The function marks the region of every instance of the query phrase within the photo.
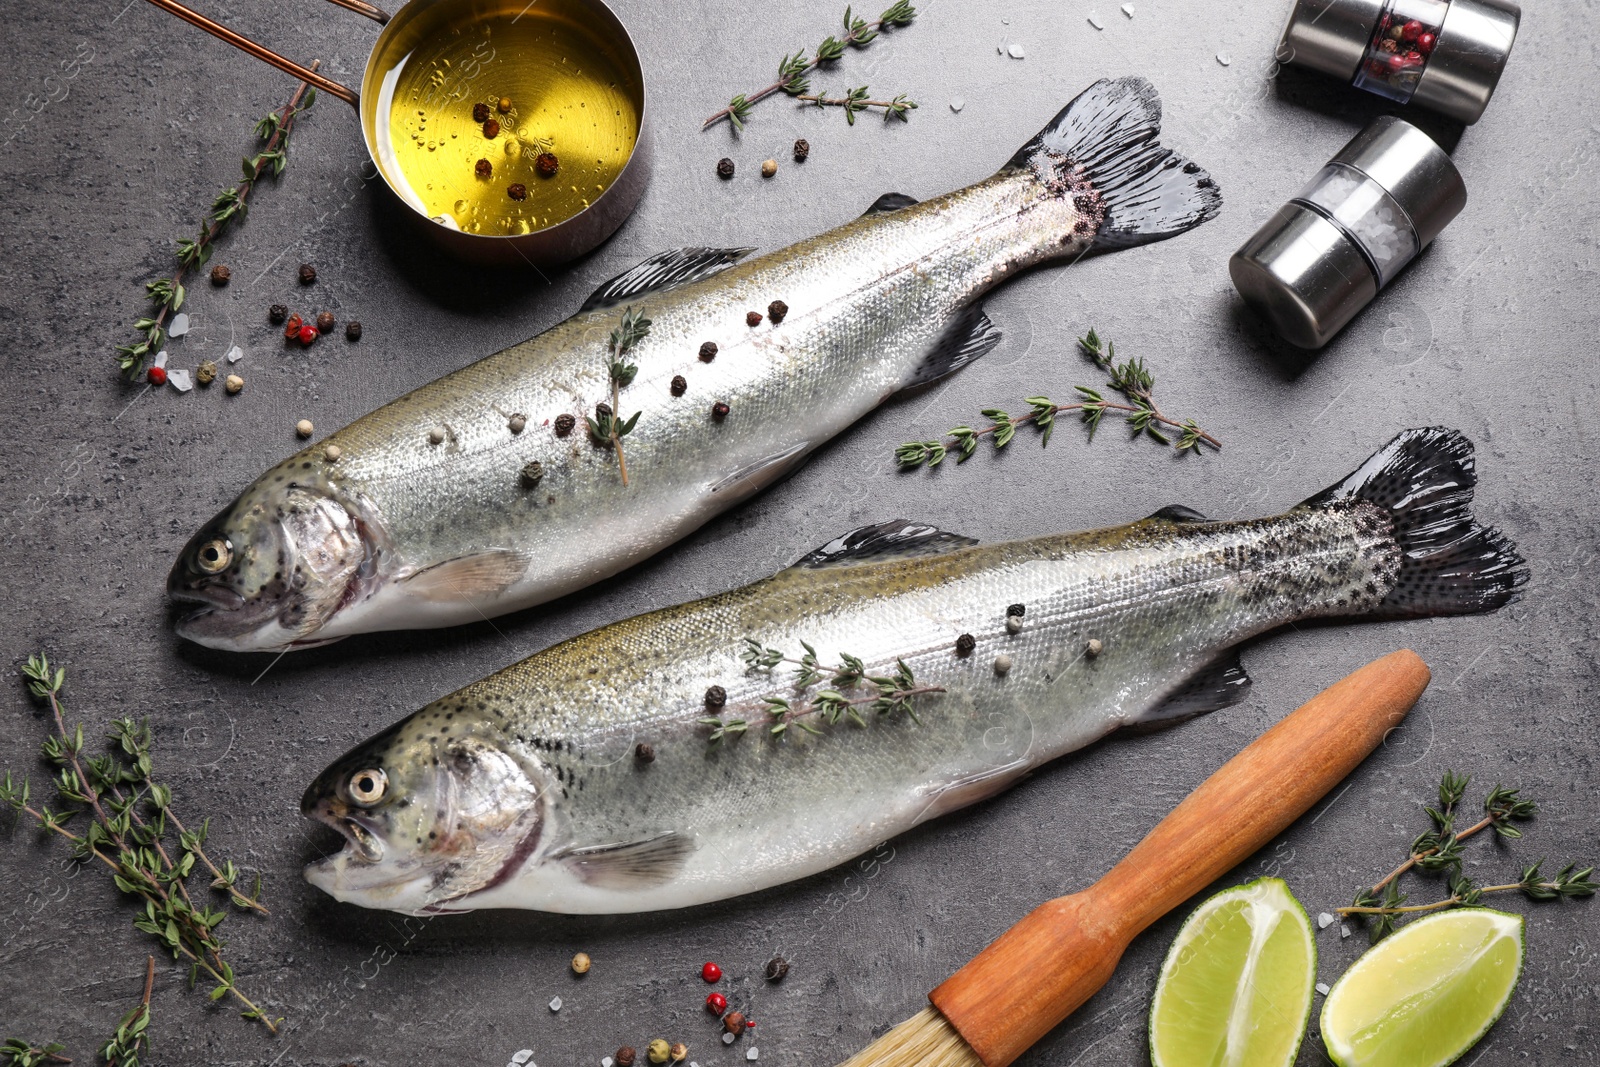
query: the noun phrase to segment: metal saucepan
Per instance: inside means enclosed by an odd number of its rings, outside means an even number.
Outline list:
[[[360,93],[301,66],[173,0],[149,0],[153,4],[358,109],[367,153],[388,187],[429,236],[453,256],[477,263],[549,265],[564,262],[590,251],[611,235],[633,211],[647,182],[650,165],[646,94],[638,51],[623,24],[601,0],[410,0],[393,16],[360,0],[331,0],[384,25],[367,60]],[[449,215],[432,216],[397,161],[388,126],[397,76],[419,45],[508,14],[513,20],[526,16],[557,21],[568,31],[583,33],[621,75],[615,89],[626,96],[637,116],[637,132],[625,163],[609,184],[573,214],[549,220],[526,232],[508,235],[477,233],[461,229]]]

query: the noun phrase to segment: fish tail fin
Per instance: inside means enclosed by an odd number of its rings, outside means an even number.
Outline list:
[[[1436,427],[1403,431],[1346,478],[1302,503],[1301,508],[1322,508],[1357,500],[1372,502],[1387,510],[1400,554],[1399,569],[1391,587],[1373,614],[1393,617],[1471,614],[1493,611],[1507,603],[1530,576],[1524,561],[1510,540],[1499,531],[1479,524],[1470,511],[1476,480],[1473,445],[1462,433],[1448,428]]]
[[[1209,220],[1221,209],[1221,194],[1215,182],[1199,165],[1158,144],[1162,104],[1151,82],[1139,77],[1099,80],[1081,93],[1012,157],[1007,168],[1031,173],[1052,195],[1072,199],[1077,210],[1073,233],[1057,237],[1061,244],[1081,247],[1084,240],[1096,251],[1129,248],[1176,236]]]

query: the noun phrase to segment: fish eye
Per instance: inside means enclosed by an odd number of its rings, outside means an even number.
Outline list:
[[[347,787],[347,791],[351,799],[359,805],[370,806],[379,802],[385,794],[387,786],[387,776],[383,770],[374,768],[357,771],[350,778]]]
[[[207,574],[215,574],[225,569],[232,560],[232,547],[230,542],[222,538],[215,538],[203,544],[196,553],[196,562],[200,571]]]

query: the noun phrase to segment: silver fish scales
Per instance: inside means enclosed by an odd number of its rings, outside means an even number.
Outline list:
[[[306,790],[302,810],[346,834],[347,849],[308,868],[308,879],[338,898],[367,906],[422,913],[503,906],[588,914],[682,907],[753,891],[828,869],[919,823],[999,792],[1042,764],[1118,728],[1176,721],[1240,700],[1250,681],[1237,660],[1237,644],[1280,625],[1316,617],[1458,614],[1495,610],[1527,579],[1520,558],[1500,534],[1476,524],[1469,511],[1474,475],[1471,445],[1454,430],[1407,431],[1341,483],[1277,518],[1215,523],[1176,507],[1124,527],[987,546],[916,523],[888,522],[840,537],[774,577],[739,590],[639,616],[566,641],[434,703],[335,762]],[[829,678],[848,653],[889,684],[888,710],[873,710],[874,684]],[[861,717],[818,713],[819,694],[831,686]],[[821,677],[796,678],[808,646],[817,652]],[[1025,605],[1021,632],[1009,633],[1005,613],[1012,603]],[[710,685],[725,690],[725,706],[704,707]],[[971,654],[960,655],[960,634],[974,638]]]

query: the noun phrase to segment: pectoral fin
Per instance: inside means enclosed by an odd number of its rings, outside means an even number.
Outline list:
[[[1230,706],[1241,701],[1248,695],[1251,679],[1240,662],[1238,651],[1234,649],[1190,679],[1185,685],[1135,722],[1128,724],[1128,729],[1137,733],[1155,732],[1204,714]]]
[[[810,442],[800,442],[779,453],[765,457],[734,472],[711,485],[709,491],[730,505],[772,484],[794,470],[804,462],[811,446]]]
[[[1002,334],[979,305],[967,308],[952,324],[902,384],[901,389],[910,389],[932,382],[953,372],[993,350],[1001,342]]]
[[[637,841],[568,848],[556,853],[553,858],[565,863],[587,884],[600,888],[619,890],[645,889],[664,884],[680,870],[695,847],[691,838],[676,831],[667,831],[655,836]]]
[[[441,602],[482,599],[497,596],[521,578],[527,567],[527,561],[517,553],[502,549],[495,549],[434,564],[401,579],[399,587],[409,594],[431,601]]]
[[[1021,781],[1031,770],[1029,762],[1022,758],[1007,764],[976,773],[943,785],[924,789],[922,794],[927,797],[926,805],[916,819],[917,824],[993,797]]]

